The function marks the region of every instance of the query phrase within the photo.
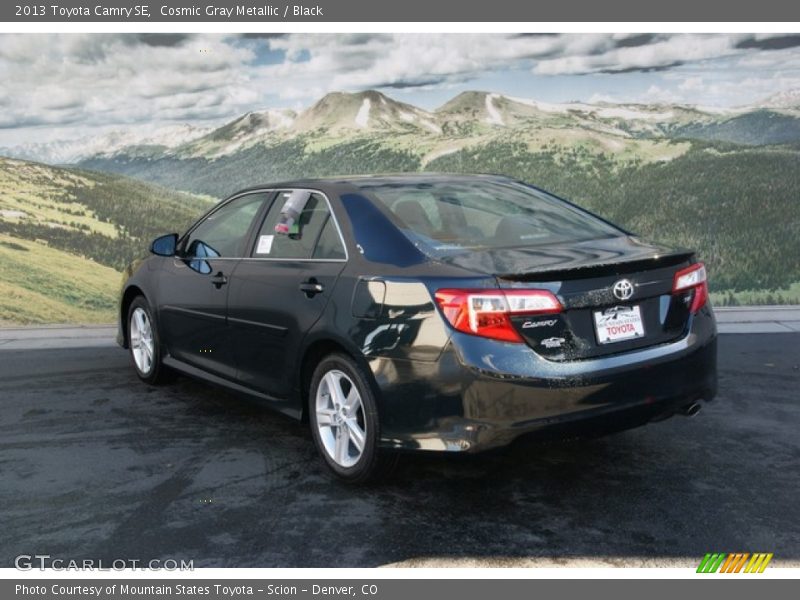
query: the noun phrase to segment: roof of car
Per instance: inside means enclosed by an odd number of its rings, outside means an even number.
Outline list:
[[[238,191],[237,194],[264,189],[287,188],[306,188],[319,189],[323,191],[334,191],[341,193],[375,185],[393,185],[431,182],[491,180],[496,181],[510,181],[511,178],[499,175],[485,174],[417,173],[402,173],[398,174],[362,175],[351,175],[332,177],[299,179],[270,183],[254,186]]]

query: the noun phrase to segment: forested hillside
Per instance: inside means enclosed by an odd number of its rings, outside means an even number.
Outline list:
[[[36,163],[0,158],[0,310],[0,322],[30,323],[45,322],[108,322],[112,320],[120,279],[119,271],[134,258],[146,254],[149,240],[159,234],[184,228],[210,204],[208,200],[115,175],[52,167]]]
[[[168,186],[222,197],[244,186],[282,179],[363,173],[425,171],[456,172],[484,172],[504,174],[528,181],[579,203],[641,235],[697,249],[700,256],[709,263],[713,290],[757,290],[787,288],[800,279],[800,150],[792,145],[751,147],[717,142],[692,142],[689,151],[679,152],[669,161],[620,160],[615,154],[581,146],[546,145],[537,149],[525,141],[493,141],[448,153],[423,165],[422,158],[407,148],[396,149],[368,137],[310,152],[299,138],[271,146],[256,146],[230,156],[214,159],[163,159],[154,163],[140,158],[118,163],[86,163],[97,168],[112,168]]]

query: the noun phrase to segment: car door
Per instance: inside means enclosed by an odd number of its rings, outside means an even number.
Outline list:
[[[346,264],[347,255],[343,240],[329,201],[322,193],[312,192],[289,235],[275,233],[275,226],[278,222],[284,205],[294,190],[284,190],[278,194],[255,237],[250,257],[241,261],[231,279],[228,301],[228,315],[238,368],[237,380],[242,384],[277,398],[287,398],[292,388],[290,377],[303,337],[321,315],[331,295],[337,279]]]
[[[246,251],[258,216],[262,215],[267,202],[273,194],[268,192],[243,194],[226,202],[195,225],[180,242],[178,256],[166,260],[160,275],[158,306],[161,332],[169,353],[172,357],[207,371],[227,377],[236,377],[235,360],[231,352],[226,317],[226,310],[230,276]]]

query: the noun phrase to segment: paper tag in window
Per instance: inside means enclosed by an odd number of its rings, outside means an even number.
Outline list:
[[[259,238],[257,247],[256,254],[270,254],[274,238],[274,235],[261,235]]]

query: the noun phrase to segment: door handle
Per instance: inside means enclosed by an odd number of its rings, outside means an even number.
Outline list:
[[[211,283],[217,288],[215,289],[220,289],[223,285],[227,284],[228,280],[221,271],[211,278]]]
[[[325,287],[312,277],[311,279],[300,284],[299,287],[300,291],[306,294],[306,296],[310,298],[314,296],[315,294],[322,293]]]

